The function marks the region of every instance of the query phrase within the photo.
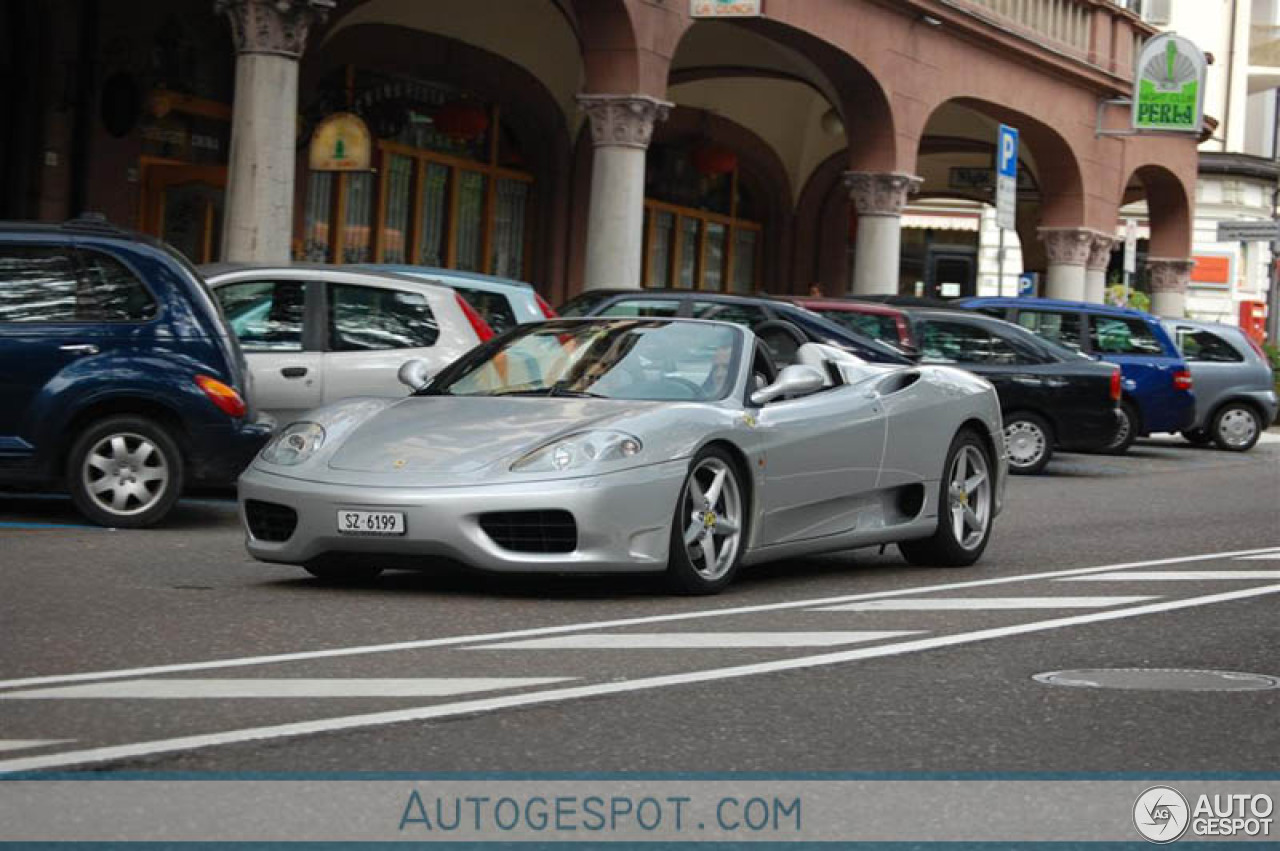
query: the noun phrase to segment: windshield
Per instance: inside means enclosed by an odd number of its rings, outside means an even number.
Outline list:
[[[714,401],[728,396],[738,371],[742,334],[735,328],[710,323],[642,320],[554,322],[525,326],[471,353],[442,373],[423,393],[431,395],[478,396],[571,396],[631,400],[681,401]]]

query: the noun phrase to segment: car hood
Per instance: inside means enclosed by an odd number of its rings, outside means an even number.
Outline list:
[[[407,398],[380,411],[351,432],[329,460],[330,469],[358,473],[413,473],[445,476],[475,472],[502,462],[508,463],[560,436],[607,424],[650,409],[663,403],[636,401],[533,397],[512,398],[425,396]]]

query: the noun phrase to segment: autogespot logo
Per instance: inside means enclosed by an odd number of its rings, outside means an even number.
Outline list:
[[[1189,822],[1189,809],[1186,799],[1177,791],[1167,786],[1155,786],[1144,791],[1135,802],[1133,810],[1133,817],[1136,828],[1144,838],[1154,843],[1164,844],[1175,841],[1185,833]]]

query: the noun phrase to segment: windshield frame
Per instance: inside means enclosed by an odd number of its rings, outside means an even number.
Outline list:
[[[606,401],[718,404],[727,399],[733,399],[744,380],[745,329],[731,323],[670,317],[656,318],[616,318],[583,317],[554,319],[543,322],[520,324],[474,348],[436,374],[428,384],[411,395],[416,396],[445,396],[455,398],[510,398],[514,395],[521,395],[527,398],[570,398],[588,395],[569,390],[557,393],[558,383],[546,388],[546,392],[532,392],[525,394],[455,394],[446,391],[447,387],[490,360],[513,340],[552,328],[570,328],[584,325],[646,327],[661,327],[679,324],[711,325],[731,331],[732,349],[729,374],[721,394],[713,398],[671,399],[653,399],[606,396],[588,396]]]

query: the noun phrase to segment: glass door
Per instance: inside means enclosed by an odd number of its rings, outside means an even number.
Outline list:
[[[146,163],[139,230],[157,237],[169,243],[197,265],[220,260],[226,179],[226,167],[220,166]]]

